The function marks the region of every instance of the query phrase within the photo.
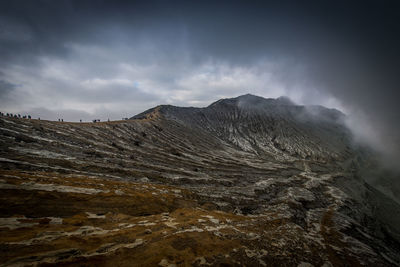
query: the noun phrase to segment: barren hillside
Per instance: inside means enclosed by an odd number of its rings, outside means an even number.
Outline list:
[[[220,100],[205,108],[183,108],[171,106],[159,106],[124,121],[93,123],[76,123],[45,121],[0,117],[0,124],[0,193],[0,263],[5,266],[44,265],[52,264],[63,265],[175,266],[244,266],[293,266],[308,263],[318,266],[384,266],[399,265],[399,242],[400,206],[368,185],[358,176],[357,163],[359,152],[352,145],[350,133],[342,123],[344,114],[318,106],[307,107],[295,105],[285,98],[266,99],[250,95],[235,98]]]

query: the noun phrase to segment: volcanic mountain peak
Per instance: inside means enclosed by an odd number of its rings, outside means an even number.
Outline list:
[[[166,119],[177,122],[197,131],[202,131],[212,135],[222,141],[227,142],[248,152],[272,154],[275,158],[278,154],[284,157],[291,156],[303,158],[314,157],[322,158],[341,157],[346,155],[351,136],[347,128],[343,125],[342,120],[344,116],[341,112],[320,106],[307,106],[295,105],[288,97],[282,97],[275,99],[261,97],[248,94],[237,97],[218,100],[205,108],[179,107],[167,105],[158,106],[135,116],[131,119],[148,119],[162,116]]]
[[[201,108],[193,107],[181,107],[170,105],[160,105],[132,117],[131,119],[141,119],[155,116],[156,115],[151,113],[160,113],[168,117],[176,117],[177,113],[186,113],[190,114],[195,113],[223,113],[229,116],[236,113],[241,113],[239,114],[249,116],[259,115],[271,117],[292,119],[296,121],[303,120],[328,120],[332,122],[341,122],[345,116],[343,113],[335,109],[331,109],[318,105],[305,106],[295,104],[288,96],[282,96],[275,99],[273,98],[266,98],[250,94],[246,94],[232,98],[224,98],[216,101],[206,107]]]
[[[274,115],[287,116],[293,116],[297,119],[321,119],[335,121],[342,120],[345,116],[342,112],[336,109],[332,109],[319,105],[299,105],[294,102],[287,96],[281,96],[277,98],[266,98],[250,94],[246,94],[233,98],[221,99],[211,104],[207,108],[225,108],[229,107],[238,109],[249,112],[265,113],[268,116]]]
[[[237,97],[221,99],[211,104],[209,107],[214,107],[220,105],[231,105],[236,106],[239,108],[259,108],[263,106],[286,105],[296,105],[288,97],[284,96],[279,97],[275,99],[273,98],[266,98],[250,94],[244,94],[246,95],[241,95]]]

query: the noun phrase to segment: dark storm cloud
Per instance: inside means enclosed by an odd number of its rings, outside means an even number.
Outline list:
[[[10,88],[17,95],[29,96],[20,109],[48,108],[55,98],[53,110],[62,103],[62,110],[79,110],[92,114],[101,110],[117,113],[119,109],[136,113],[155,104],[166,102],[183,105],[205,105],[219,97],[228,97],[248,92],[273,97],[285,93],[301,103],[328,104],[345,109],[352,119],[351,125],[363,141],[367,140],[380,150],[393,150],[392,156],[397,157],[400,147],[400,109],[398,104],[400,77],[400,37],[399,8],[396,1],[169,1],[23,1],[16,0],[0,2],[0,68],[5,80],[21,86]]]
[[[0,104],[3,105],[6,103],[10,103],[15,104],[15,100],[13,96],[15,90],[18,86],[18,85],[8,82],[9,81],[0,80]]]
[[[2,97],[2,98],[6,97],[9,93],[11,93],[16,86],[16,85],[13,84],[6,81],[0,80],[0,94]]]

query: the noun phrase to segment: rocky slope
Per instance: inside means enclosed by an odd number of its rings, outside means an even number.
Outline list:
[[[189,127],[204,130],[218,138],[233,144],[242,150],[265,155],[270,155],[274,158],[282,157],[289,160],[288,155],[308,159],[334,159],[348,155],[350,142],[350,133],[343,125],[344,115],[336,110],[327,109],[321,106],[301,106],[295,105],[285,98],[267,99],[251,95],[246,95],[235,98],[220,100],[205,108],[185,108],[170,106],[160,106],[132,117],[138,119],[153,115],[155,110],[167,118],[181,123]]]
[[[0,263],[5,266],[42,265],[52,264],[63,265],[87,264],[133,266],[189,266],[193,265],[236,266],[269,266],[274,265],[295,266],[308,263],[317,266],[351,266],[355,265],[388,266],[399,264],[399,206],[367,184],[359,177],[356,162],[359,154],[351,144],[351,136],[341,122],[344,114],[318,106],[312,107],[296,106],[286,98],[267,99],[247,95],[236,98],[219,100],[206,108],[182,108],[170,106],[160,106],[138,115],[127,121],[92,123],[66,123],[0,117],[0,193]]]

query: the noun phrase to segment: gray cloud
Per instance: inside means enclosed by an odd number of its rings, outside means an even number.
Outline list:
[[[0,80],[0,95],[2,96],[2,100],[3,99],[9,95],[14,89],[17,86],[13,84],[6,81]]]
[[[18,86],[17,85],[4,80],[0,80],[0,104],[3,105],[14,104],[16,103],[16,99],[15,90]]]

